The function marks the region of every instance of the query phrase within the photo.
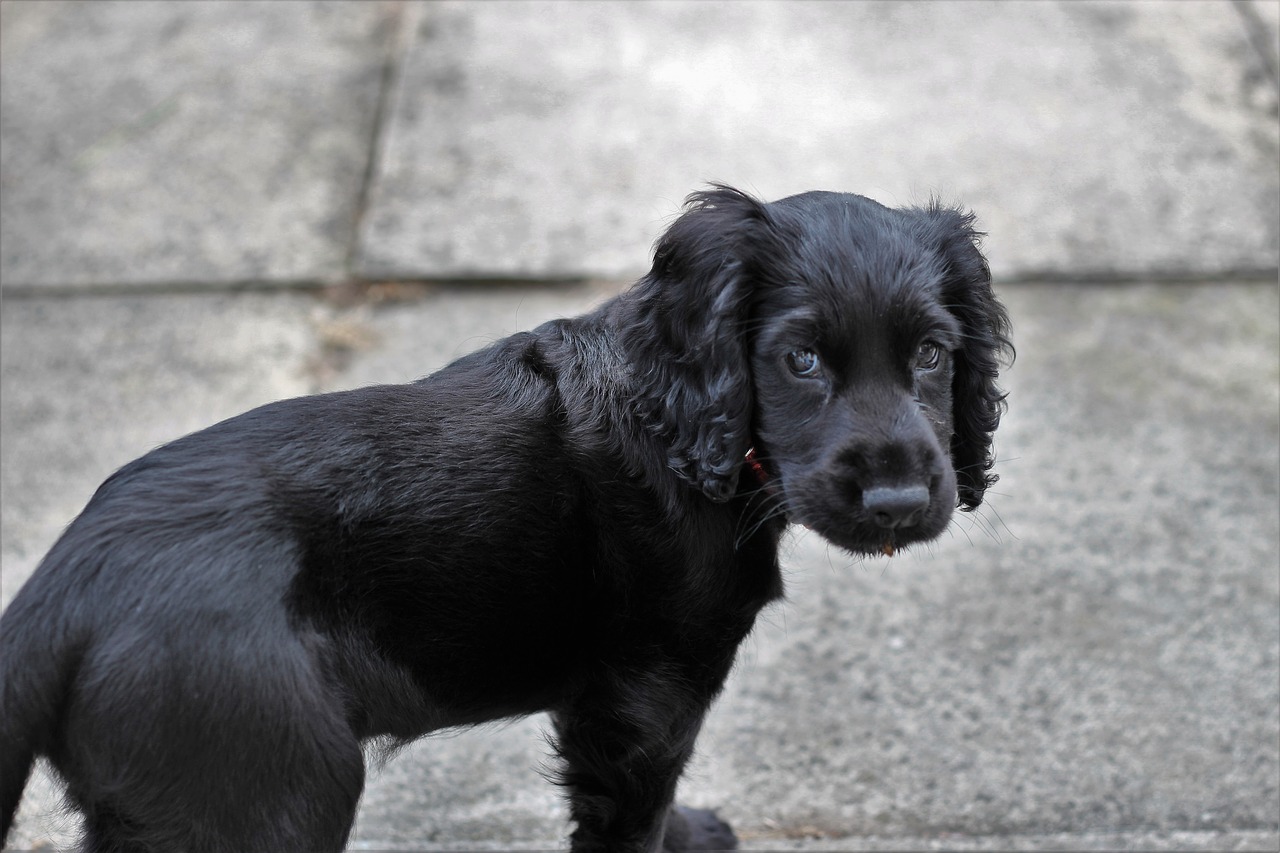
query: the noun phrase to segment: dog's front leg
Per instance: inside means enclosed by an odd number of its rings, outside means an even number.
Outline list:
[[[689,759],[707,704],[688,701],[651,676],[647,679],[622,680],[606,691],[589,691],[571,706],[554,713],[558,750],[563,761],[562,783],[568,791],[571,816],[577,826],[571,837],[573,853],[592,851],[666,853],[688,850],[729,849],[736,846],[731,830],[708,812],[699,812],[672,806],[677,780]]]

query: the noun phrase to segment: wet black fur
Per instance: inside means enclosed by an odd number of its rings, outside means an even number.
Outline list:
[[[813,193],[766,204],[723,186],[696,195],[658,243],[652,270],[634,288],[591,313],[506,338],[414,384],[372,387],[273,403],[175,441],[125,466],[103,484],[0,619],[0,811],[7,831],[34,757],[47,755],[86,818],[85,850],[338,851],[345,845],[365,778],[361,744],[375,737],[404,742],[442,728],[550,711],[574,823],[574,849],[655,850],[709,848],[732,845],[732,834],[710,814],[671,809],[674,790],[699,728],[760,608],[782,595],[776,547],[787,521],[804,522],[847,550],[869,553],[937,536],[956,505],[976,507],[991,480],[991,437],[1003,408],[995,377],[1007,330],[967,214],[942,208],[890,210],[856,195]],[[906,484],[928,489],[928,508],[912,525],[886,530],[860,504],[868,489]],[[797,350],[813,351],[822,369],[802,378],[789,366]],[[924,369],[920,346],[930,340],[944,348],[940,363]],[[753,446],[769,479],[763,484],[743,463]]]

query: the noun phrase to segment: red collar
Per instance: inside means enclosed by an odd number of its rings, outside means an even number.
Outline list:
[[[750,469],[761,486],[769,486],[771,478],[769,474],[765,469],[758,456],[756,449],[753,447],[747,451],[745,459],[746,466]]]

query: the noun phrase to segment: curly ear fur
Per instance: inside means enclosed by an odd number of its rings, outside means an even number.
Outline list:
[[[633,316],[621,332],[636,369],[640,415],[661,436],[668,448],[668,465],[715,502],[726,501],[734,494],[740,469],[751,442],[752,385],[744,330],[752,297],[747,251],[767,227],[765,204],[732,188],[714,184],[712,189],[688,196],[683,213],[657,241],[652,269],[636,286]]]
[[[986,489],[997,481],[999,476],[989,473],[994,463],[992,437],[1006,408],[1006,393],[996,385],[1002,358],[1011,362],[1015,352],[1009,336],[1009,318],[992,291],[989,267],[978,246],[983,234],[974,230],[974,214],[941,206],[935,202],[924,213],[943,262],[943,303],[962,324],[963,344],[955,356],[956,369],[953,382],[954,428],[951,451],[958,482],[958,497],[961,508],[970,511],[981,504]]]

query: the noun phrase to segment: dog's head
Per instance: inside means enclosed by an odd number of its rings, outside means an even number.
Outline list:
[[[669,444],[671,466],[712,500],[724,501],[757,483],[739,483],[747,453],[754,447],[766,491],[779,497],[790,520],[812,527],[830,541],[854,552],[874,552],[933,538],[947,526],[954,507],[975,508],[992,482],[992,437],[1004,408],[1004,396],[996,384],[1000,356],[1010,351],[1007,315],[992,293],[987,265],[978,248],[971,214],[939,206],[894,210],[857,195],[814,192],[766,204],[726,186],[691,195],[683,214],[658,241],[653,267],[636,289],[637,321],[623,330],[639,384],[641,410]]]

